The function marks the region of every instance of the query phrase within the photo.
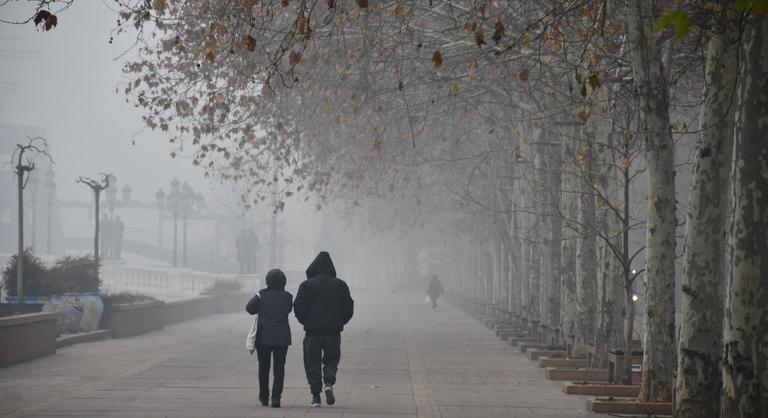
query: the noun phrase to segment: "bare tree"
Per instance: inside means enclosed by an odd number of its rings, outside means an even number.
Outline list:
[[[104,173],[99,173],[97,179],[79,176],[76,182],[84,184],[91,189],[94,195],[95,215],[94,250],[94,261],[97,274],[98,276],[99,264],[99,239],[100,217],[99,213],[100,207],[100,196],[101,192],[109,187],[111,175]]]
[[[53,161],[49,153],[49,149],[47,141],[41,137],[28,138],[27,144],[17,144],[10,162],[14,165],[14,172],[17,177],[18,209],[18,238],[17,261],[17,294],[19,303],[23,303],[24,294],[23,283],[24,274],[23,270],[24,264],[24,215],[23,192],[35,167],[36,160],[39,156],[43,156],[53,163]]]

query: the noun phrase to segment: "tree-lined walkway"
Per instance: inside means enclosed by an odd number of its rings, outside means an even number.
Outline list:
[[[165,330],[130,339],[101,341],[63,348],[54,356],[0,370],[0,416],[27,417],[261,417],[337,416],[354,417],[491,417],[586,416],[584,398],[560,393],[558,384],[544,380],[542,371],[475,321],[451,306],[443,304],[441,311],[434,313],[423,303],[421,295],[370,295],[357,293],[356,297],[356,315],[343,337],[336,406],[317,409],[308,408],[309,395],[302,369],[299,326],[293,321],[294,343],[289,352],[282,409],[258,407],[257,394],[256,359],[246,353],[244,341],[250,320],[247,314],[220,315],[170,326]]]

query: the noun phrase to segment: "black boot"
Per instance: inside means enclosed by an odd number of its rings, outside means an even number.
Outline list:
[[[273,397],[271,401],[271,407],[274,408],[280,408],[280,397]]]

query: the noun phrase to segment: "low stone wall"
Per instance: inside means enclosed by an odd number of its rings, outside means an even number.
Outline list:
[[[228,294],[219,294],[215,295],[215,313],[226,313],[245,312],[245,306],[252,297],[252,294],[244,293],[232,293]]]
[[[0,318],[0,367],[6,366],[31,360],[40,357],[55,354],[56,350],[57,324],[57,313],[34,313],[8,317]]]
[[[165,325],[168,325],[197,318],[202,316],[206,316],[215,313],[216,307],[215,296],[203,296],[195,298],[165,303]]]
[[[161,301],[125,305],[112,305],[111,310],[111,320],[110,328],[112,329],[114,338],[123,338],[137,335],[164,328],[165,322],[165,302]]]

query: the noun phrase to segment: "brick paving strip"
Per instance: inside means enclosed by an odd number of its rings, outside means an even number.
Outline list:
[[[561,394],[559,383],[544,381],[542,370],[500,340],[480,323],[447,304],[437,313],[422,303],[424,295],[354,293],[356,316],[342,335],[342,356],[336,389],[337,403],[333,407],[309,408],[309,395],[302,362],[300,327],[293,321],[294,343],[288,354],[283,408],[278,410],[257,406],[257,360],[246,352],[244,339],[252,319],[244,313],[215,315],[169,326],[163,330],[132,338],[97,341],[61,348],[56,355],[0,369],[0,417],[104,417],[113,418],[146,417],[192,418],[201,417],[304,417],[387,418],[552,417],[588,417],[585,407],[585,397]]]
[[[409,338],[406,336],[405,341],[408,358],[411,385],[413,392],[414,402],[417,409],[417,418],[440,418],[441,416],[430,386],[427,381],[426,373],[420,356],[413,346],[408,343]]]

